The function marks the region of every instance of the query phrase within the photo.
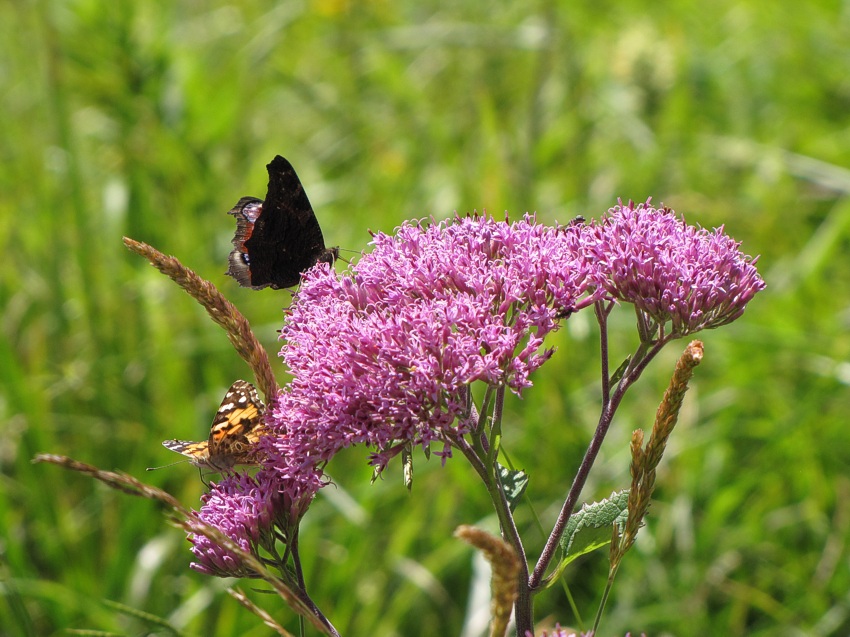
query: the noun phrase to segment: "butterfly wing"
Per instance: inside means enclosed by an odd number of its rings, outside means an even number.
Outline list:
[[[200,466],[206,466],[209,462],[209,452],[208,441],[195,442],[179,440],[165,440],[162,444],[168,449],[186,456],[193,465]]]
[[[235,248],[231,253],[228,273],[244,286],[259,289],[269,286],[275,289],[292,287],[300,281],[301,273],[321,261],[332,263],[337,255],[337,249],[326,249],[320,226],[302,185],[292,165],[284,157],[276,156],[267,166],[269,177],[266,199],[258,207],[254,198],[243,198],[231,212],[237,219],[237,233],[233,241]]]
[[[229,256],[229,267],[226,273],[236,279],[239,284],[244,287],[252,287],[251,278],[250,260],[247,249],[244,244],[246,240],[251,238],[255,224],[261,213],[263,201],[253,197],[244,197],[227,213],[235,216],[237,223],[237,229],[232,242],[234,247]]]
[[[167,448],[188,457],[191,463],[197,466],[207,467],[216,471],[226,471],[238,464],[256,464],[258,460],[255,447],[256,443],[265,432],[263,420],[264,405],[253,384],[238,379],[228,390],[214,418],[208,440],[197,442],[174,440],[163,441],[163,445]]]

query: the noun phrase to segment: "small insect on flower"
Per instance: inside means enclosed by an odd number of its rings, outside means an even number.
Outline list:
[[[177,440],[169,440],[162,442],[166,448],[186,456],[193,465],[219,472],[228,471],[236,465],[259,464],[256,444],[265,431],[263,416],[265,407],[255,387],[250,383],[243,380],[236,380],[227,392],[214,418],[208,440],[197,442]]]

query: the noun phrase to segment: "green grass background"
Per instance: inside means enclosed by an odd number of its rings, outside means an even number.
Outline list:
[[[265,194],[265,164],[278,152],[297,166],[330,244],[360,251],[373,230],[390,231],[404,219],[472,211],[536,211],[543,221],[597,216],[620,198],[669,204],[695,224],[726,227],[758,261],[769,286],[733,326],[701,334],[707,348],[661,470],[648,524],[620,571],[601,635],[846,635],[850,633],[850,390],[850,169],[850,5],[827,1],[613,2],[251,1],[142,0],[131,2],[26,0],[0,3],[0,435],[0,635],[57,635],[84,628],[125,636],[166,631],[102,603],[107,599],[158,616],[192,635],[267,635],[268,629],[223,592],[224,583],[189,571],[188,545],[156,504],[116,493],[84,477],[29,461],[37,452],[54,452],[141,477],[196,506],[201,489],[195,470],[183,465],[145,474],[144,468],[173,460],[161,439],[203,437],[226,386],[250,373],[200,307],[120,243],[122,234],[149,242],[216,283],[243,310],[272,354],[288,293],[244,290],[223,274],[235,224],[225,213],[241,196]],[[460,635],[474,581],[471,550],[450,537],[458,523],[492,524],[484,490],[460,461],[416,460],[416,482],[408,496],[397,465],[372,487],[364,449],[354,449],[329,466],[336,484],[321,493],[302,527],[306,574],[314,597],[344,635]],[[545,521],[551,522],[596,420],[598,400],[596,329],[581,313],[550,342],[560,349],[522,399],[509,401],[506,446],[532,477],[529,495]],[[648,426],[683,342],[656,360],[622,407],[583,498],[598,499],[628,484],[627,440],[633,428]],[[566,579],[585,620],[592,619],[607,571],[605,551],[579,560]],[[537,598],[539,619],[578,625],[558,587]],[[634,347],[633,321],[624,310],[613,323],[614,359]],[[534,558],[544,542],[526,512],[518,516]],[[292,630],[297,625],[274,597],[253,595]]]

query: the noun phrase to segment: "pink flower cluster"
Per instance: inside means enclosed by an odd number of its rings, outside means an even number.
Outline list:
[[[669,209],[654,209],[648,203],[614,207],[599,222],[556,227],[540,225],[532,215],[512,223],[476,215],[435,224],[405,223],[392,235],[375,234],[372,249],[340,277],[325,263],[306,272],[280,335],[285,341],[281,354],[293,378],[266,412],[271,433],[259,442],[266,461],[257,477],[228,477],[207,495],[199,517],[217,527],[248,550],[273,526],[299,519],[324,481],[321,467],[341,449],[364,443],[376,450],[371,462],[381,469],[403,445],[443,445],[439,453],[448,458],[453,440],[472,425],[467,388],[476,381],[520,393],[531,384],[530,376],[553,354],[543,346],[545,337],[576,311],[603,300],[632,303],[671,338],[723,325],[739,317],[752,297],[765,286],[749,257],[720,229],[713,232],[688,226]],[[192,536],[198,569],[215,575],[241,575],[236,557],[200,536]]]
[[[636,205],[631,203],[611,208],[600,222],[589,226],[583,236],[583,245],[596,267],[600,283],[608,295],[617,300],[633,304],[660,325],[670,322],[670,334],[680,337],[702,330],[722,326],[740,317],[749,301],[765,286],[755,267],[756,260],[740,253],[738,243],[723,233],[723,227],[710,231],[688,225],[670,209],[654,209],[648,202]]]
[[[259,545],[261,534],[271,526],[272,515],[269,494],[255,479],[246,474],[234,474],[226,477],[202,497],[203,506],[197,515],[200,520],[219,529],[243,550],[250,553]],[[205,536],[197,534],[190,536],[193,554],[198,561],[191,565],[194,569],[207,574],[225,577],[250,577],[254,574],[242,565],[242,561],[237,555],[215,543]]]
[[[513,224],[486,216],[474,216],[431,225],[405,223],[393,235],[377,234],[373,241],[374,249],[353,265],[351,274],[339,277],[327,267],[317,267],[306,273],[281,335],[286,341],[282,354],[293,378],[271,410],[279,436],[278,460],[291,463],[294,457],[323,461],[350,445],[365,443],[383,452],[399,441],[427,445],[436,440],[444,445],[442,453],[449,454],[448,439],[467,427],[466,388],[475,381],[507,387],[518,393],[531,384],[529,377],[553,352],[543,349],[544,336],[558,327],[561,317],[592,303],[596,298],[589,290],[589,266],[582,256],[579,228],[559,229],[538,224],[531,215]],[[387,459],[379,453],[372,460],[380,467]]]
[[[561,628],[559,624],[556,624],[556,627],[550,632],[545,630],[537,637],[593,637],[593,633],[578,633],[569,629]],[[527,632],[525,637],[535,637],[531,632]],[[631,637],[631,633],[626,633],[625,637]],[[640,637],[646,637],[644,633]]]

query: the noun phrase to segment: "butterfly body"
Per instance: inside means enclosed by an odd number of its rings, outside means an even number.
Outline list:
[[[258,464],[259,460],[256,450],[256,443],[265,432],[263,420],[264,406],[254,386],[246,381],[238,380],[228,390],[214,418],[208,440],[196,442],[177,440],[169,440],[162,442],[166,448],[186,456],[193,465],[217,472],[228,472],[236,465]]]
[[[268,190],[265,200],[245,196],[228,212],[237,219],[237,230],[233,240],[234,249],[230,253],[228,275],[234,277],[240,285],[257,289],[268,287],[275,289],[291,287],[299,283],[302,272],[320,262],[333,263],[338,256],[338,248],[326,248],[320,226],[302,185],[291,164],[281,156],[276,156],[267,166],[269,177]]]

